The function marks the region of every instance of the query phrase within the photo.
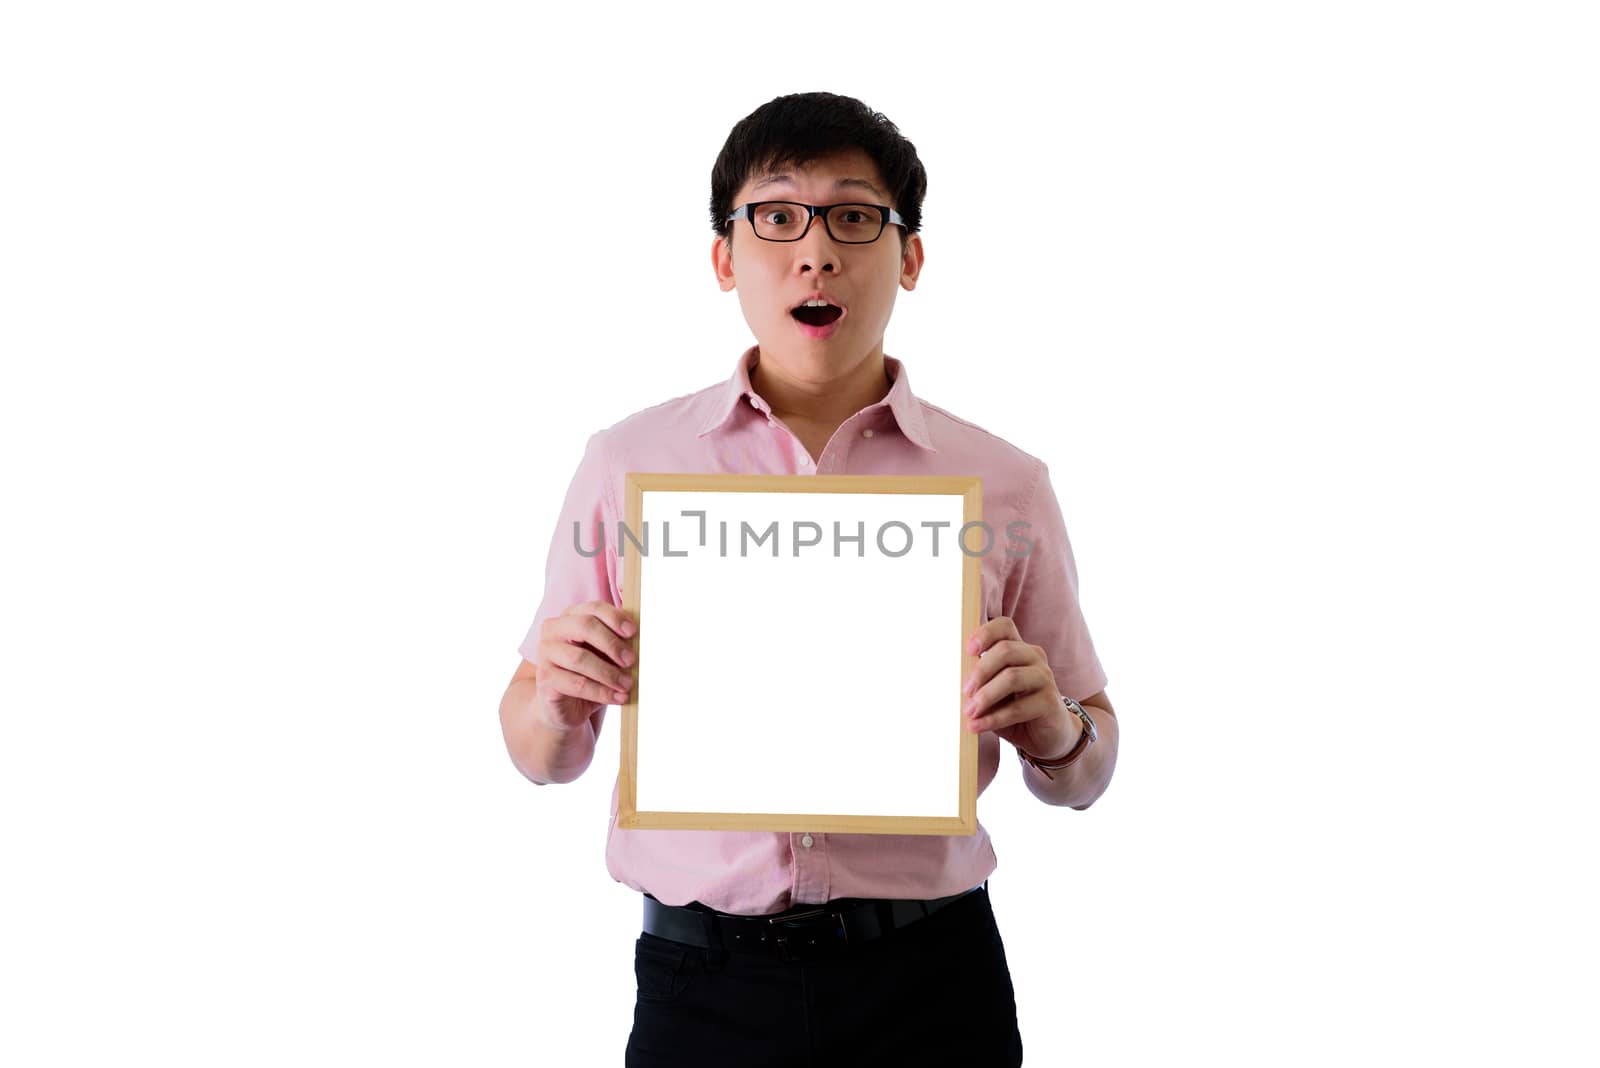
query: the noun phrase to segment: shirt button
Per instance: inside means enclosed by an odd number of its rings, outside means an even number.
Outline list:
[[[802,466],[810,466],[812,462],[810,456],[806,456],[801,458],[800,462]]]
[[[809,834],[805,834],[800,841],[805,848],[811,848],[813,844],[813,837]]]
[[[776,427],[777,423],[775,419],[770,416],[767,421],[769,427]]]
[[[759,408],[759,403],[755,397],[751,396],[752,397],[748,397],[749,404],[753,407]]]
[[[862,436],[866,438],[871,438],[875,432],[871,428],[867,428],[862,430]]]

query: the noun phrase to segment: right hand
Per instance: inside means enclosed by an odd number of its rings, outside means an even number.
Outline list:
[[[588,601],[570,606],[560,615],[543,622],[537,649],[535,715],[543,726],[566,732],[586,725],[594,713],[609,703],[624,704],[632,690],[634,654],[629,646],[638,626],[625,611],[605,601]]]

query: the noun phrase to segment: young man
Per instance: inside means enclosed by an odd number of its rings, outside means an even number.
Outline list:
[[[617,530],[626,471],[769,474],[982,475],[986,522],[997,531],[1019,520],[1031,545],[1025,554],[991,551],[981,557],[983,623],[969,638],[980,662],[968,680],[970,729],[980,733],[979,794],[994,780],[1003,741],[1015,749],[1027,788],[1044,803],[1085,809],[1107,788],[1119,737],[1101,668],[1077,601],[1077,568],[1044,462],[913,394],[905,365],[882,350],[898,289],[913,290],[925,260],[919,222],[926,177],[914,148],[887,119],[848,97],[813,92],[774,99],[734,126],[711,177],[712,267],[721,289],[735,292],[756,340],[722,383],[635,413],[590,438],[566,498],[547,560],[547,586],[500,709],[505,738],[515,766],[538,784],[573,781],[591,762],[608,704],[627,700],[636,623],[622,610],[615,536],[594,554],[595,530]],[[970,836],[619,830],[614,785],[606,862],[613,878],[643,894],[645,924],[636,946],[637,999],[628,1065],[1021,1064],[1011,976],[986,888],[997,859],[985,828]],[[727,606],[741,620],[781,609],[752,592],[749,604]],[[865,609],[861,641],[893,619]],[[716,663],[706,662],[706,685],[716,686]],[[1051,924],[1034,937],[1061,937]]]

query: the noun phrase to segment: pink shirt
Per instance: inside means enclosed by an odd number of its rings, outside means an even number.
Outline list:
[[[995,532],[995,546],[981,558],[982,619],[1010,616],[1024,641],[1044,647],[1061,693],[1080,700],[1102,691],[1106,681],[1078,603],[1076,565],[1045,463],[977,426],[914,396],[903,362],[884,356],[893,385],[884,399],[857,412],[839,427],[816,462],[751,386],[750,371],[760,359],[757,345],[741,354],[731,379],[643,410],[591,436],[567,494],[548,554],[544,596],[519,651],[525,660],[535,661],[540,624],[573,604],[592,599],[622,605],[616,548],[626,472],[772,474],[981,475],[984,520]],[[961,892],[986,880],[998,864],[989,834],[980,821],[975,836],[633,830],[617,828],[617,786],[613,785],[606,857],[612,878],[672,906],[697,901],[726,912],[754,915],[845,897],[927,899]],[[1001,742],[991,731],[979,735],[979,796],[998,772]],[[574,549],[573,521],[580,523],[582,546],[592,550],[600,522],[606,531],[604,551],[586,558]],[[1007,539],[1006,524],[1020,520],[1032,545],[1025,556],[1018,541]],[[608,707],[594,715],[597,739]],[[975,552],[980,543],[975,532],[967,543]]]

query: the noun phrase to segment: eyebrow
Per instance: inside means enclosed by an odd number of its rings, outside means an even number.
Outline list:
[[[853,187],[861,187],[881,198],[887,200],[887,196],[871,182],[865,179],[857,178],[842,178],[837,180],[834,185],[835,190]],[[755,183],[752,187],[753,191],[769,184],[780,183],[794,184],[793,178],[787,174],[775,174],[763,178]]]

